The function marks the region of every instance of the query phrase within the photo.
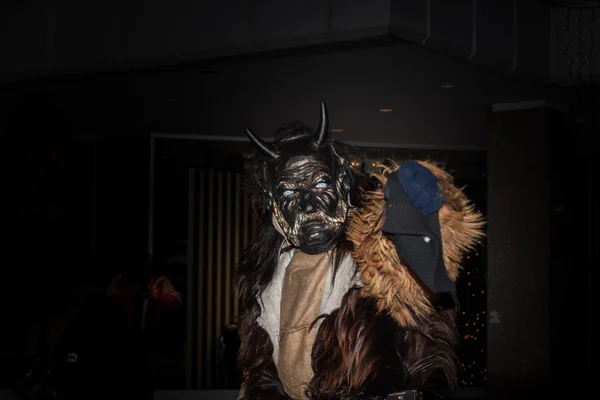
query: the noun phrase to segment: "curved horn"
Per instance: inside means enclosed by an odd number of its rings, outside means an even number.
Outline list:
[[[321,100],[321,105],[320,120],[316,135],[316,142],[317,146],[321,146],[325,141],[329,132],[329,125],[327,109],[325,102]]]
[[[249,138],[253,143],[263,154],[268,156],[272,158],[276,158],[277,154],[273,148],[259,137],[254,134],[249,128],[245,128],[246,133]]]

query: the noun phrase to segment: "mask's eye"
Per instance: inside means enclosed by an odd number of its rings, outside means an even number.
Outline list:
[[[281,196],[286,197],[292,196],[295,192],[293,189],[285,188],[281,188],[280,190]]]
[[[315,185],[315,187],[319,189],[323,189],[328,188],[330,183],[328,178],[321,178]]]

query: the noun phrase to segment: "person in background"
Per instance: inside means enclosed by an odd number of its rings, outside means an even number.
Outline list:
[[[160,341],[173,327],[171,323],[173,315],[178,313],[182,308],[181,296],[167,276],[155,274],[153,270],[153,259],[149,251],[143,247],[125,253],[123,259],[123,272],[116,275],[109,283],[106,289],[106,294],[109,301],[112,316],[110,329],[114,342],[113,350],[114,356],[123,360],[120,364],[128,373],[120,375],[132,378],[123,383],[126,391],[125,396],[151,396],[154,384],[159,376],[159,371],[167,356]]]
[[[106,293],[115,311],[114,328],[121,330],[139,330],[143,331],[150,330],[160,330],[163,324],[165,315],[172,311],[178,311],[181,307],[181,294],[176,290],[168,277],[164,275],[156,276],[153,272],[153,262],[152,257],[147,249],[143,248],[135,250],[132,254],[126,254],[124,259],[125,263],[125,268],[123,272],[115,276],[110,282],[107,287]]]

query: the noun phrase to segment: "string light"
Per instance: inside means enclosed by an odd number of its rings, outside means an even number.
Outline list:
[[[457,282],[457,292],[461,309],[459,316],[459,327],[462,339],[460,358],[461,362],[460,366],[461,374],[459,381],[461,386],[486,386],[487,376],[486,361],[486,345],[487,341],[485,325],[486,313],[486,300],[485,277],[480,271],[485,271],[485,254],[482,250],[482,241],[478,241],[478,250],[465,257],[463,265],[465,271]],[[482,208],[486,207],[481,203]]]

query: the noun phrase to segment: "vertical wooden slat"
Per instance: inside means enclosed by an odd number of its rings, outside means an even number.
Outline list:
[[[232,270],[231,259],[231,232],[233,228],[231,222],[231,215],[232,211],[231,207],[232,201],[232,177],[230,172],[226,173],[226,185],[225,228],[225,294],[224,298],[225,302],[224,313],[224,322],[229,323],[231,316],[231,302],[233,294],[231,283],[231,274]]]
[[[198,343],[196,339],[194,325],[196,322],[194,310],[195,297],[191,294],[198,295],[195,289],[194,270],[197,265],[197,260],[194,253],[196,252],[195,231],[196,222],[195,217],[197,205],[195,203],[197,200],[195,195],[196,179],[195,169],[190,168],[188,172],[188,231],[186,283],[186,293],[185,297],[186,307],[186,334],[185,375],[185,384],[187,389],[192,389],[196,387],[195,380],[197,377],[195,374],[195,367],[199,359],[195,357],[196,353],[195,347]]]
[[[194,294],[197,300],[196,315],[197,348],[196,346],[197,356],[196,355],[197,371],[195,387],[199,388],[203,388],[203,368],[204,362],[203,353],[204,343],[203,339],[204,335],[204,314],[205,314],[203,298],[204,292],[204,258],[206,251],[204,230],[205,228],[205,197],[207,190],[206,186],[205,171],[201,170],[200,173],[199,194],[198,229],[198,255],[196,264],[198,280],[195,286],[197,289]]]
[[[212,316],[213,304],[213,245],[213,231],[214,215],[213,211],[214,203],[213,199],[214,191],[214,171],[210,168],[208,179],[209,183],[208,197],[208,209],[207,207],[208,217],[207,252],[207,262],[205,266],[207,274],[206,285],[206,307],[203,319],[206,324],[206,358],[207,362],[206,379],[207,386],[211,384],[212,354],[211,350],[212,346],[213,322]]]
[[[243,204],[242,213],[243,217],[242,228],[242,247],[244,250],[249,241],[249,215],[248,211],[250,207],[249,198],[249,194],[247,190],[242,191],[243,199]]]
[[[244,189],[243,198],[243,228],[242,226],[243,232],[243,246],[245,247],[247,244],[249,240],[249,211],[248,213],[249,207],[249,193],[245,190]]]
[[[149,210],[148,217],[148,249],[151,254],[155,253],[154,252],[154,243],[155,203],[155,157],[155,140],[152,136],[150,140],[149,165],[148,200],[149,198],[148,209]]]
[[[224,179],[222,170],[217,172],[217,210],[216,214],[217,218],[216,225],[217,232],[216,239],[216,262],[214,266],[216,278],[215,293],[215,307],[214,309],[215,321],[213,333],[213,338],[218,339],[222,328],[223,303],[222,286],[223,264],[222,259],[223,241],[225,229],[223,222],[223,201],[223,185]],[[215,374],[215,379],[218,385],[220,374],[219,351],[218,340],[213,347],[212,352],[215,361],[213,367]]]
[[[239,263],[240,257],[240,218],[241,194],[242,190],[241,185],[241,174],[237,173],[235,177],[235,204],[234,225],[235,223],[234,232],[234,262],[236,266]],[[237,288],[234,288],[234,303],[233,301],[234,309],[233,314],[235,319],[239,314],[239,299],[237,291]]]

